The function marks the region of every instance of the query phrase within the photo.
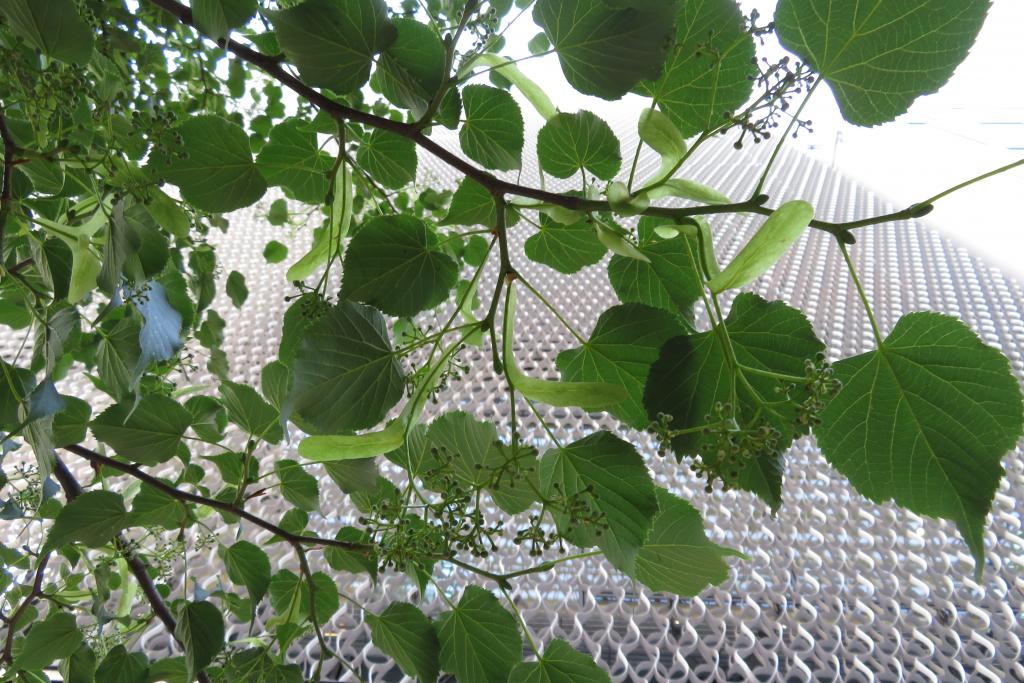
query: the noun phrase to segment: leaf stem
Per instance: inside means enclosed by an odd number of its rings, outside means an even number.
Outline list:
[[[506,588],[502,586],[500,589],[516,617],[520,625],[527,642],[536,656],[540,658],[540,653],[535,642],[532,637],[529,629],[520,611]]]
[[[558,309],[552,304],[528,281],[520,275],[518,279],[528,290],[550,310],[564,327],[582,344],[586,344],[586,339],[569,323]]]
[[[839,246],[847,266],[849,272],[856,286],[859,295],[870,322],[871,327],[879,349],[883,346],[883,339],[880,333],[878,325],[868,298],[849,254],[847,247],[844,243],[840,242]]]
[[[1024,158],[993,170],[987,172],[956,185],[933,196],[928,199],[918,203],[918,206],[928,206],[945,197],[964,188],[1017,167],[1024,165]]]

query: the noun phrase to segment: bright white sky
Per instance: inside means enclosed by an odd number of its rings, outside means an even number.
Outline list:
[[[906,115],[887,125],[870,129],[853,127],[843,122],[828,90],[819,88],[804,115],[815,123],[813,134],[803,134],[794,144],[857,179],[900,206],[906,206],[981,173],[1024,157],[1024,42],[1019,35],[1024,22],[1024,3],[1019,0],[996,0],[974,49],[945,88],[935,95],[920,98]],[[1017,206],[1024,187],[1024,166],[941,200],[927,222],[1009,272],[1024,280],[1024,214]],[[633,96],[614,103],[580,95],[567,86],[554,55],[522,62],[520,68],[543,87],[561,110],[590,109],[609,121],[635,114],[646,100]],[[524,45],[539,30],[525,15],[507,33],[510,58],[528,55]],[[744,10],[758,9],[764,17],[773,15],[775,0],[740,0]]]

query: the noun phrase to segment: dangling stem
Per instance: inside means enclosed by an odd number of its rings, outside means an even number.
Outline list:
[[[859,295],[870,322],[875,339],[879,348],[883,347],[883,339],[881,335],[871,305],[848,252],[847,245],[840,241],[838,242],[849,272],[856,286]]]

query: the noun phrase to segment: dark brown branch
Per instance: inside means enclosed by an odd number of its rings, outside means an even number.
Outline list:
[[[7,621],[8,628],[3,648],[2,661],[11,664],[13,660],[12,652],[14,637],[20,620],[28,609],[42,594],[42,584],[46,568],[51,554],[46,552],[39,560],[30,592],[22,601]]]
[[[368,553],[375,547],[368,544],[355,543],[320,537],[292,533],[245,510],[230,503],[181,490],[141,470],[136,466],[118,461],[79,445],[65,445],[63,449],[85,458],[94,464],[109,468],[129,475],[151,486],[176,499],[210,507],[239,517],[275,534],[283,540],[292,544],[298,543],[316,546],[329,546],[362,553]]]
[[[418,129],[417,125],[397,121],[347,106],[333,100],[307,85],[284,69],[278,56],[265,55],[245,45],[229,39],[217,43],[239,58],[255,66],[297,94],[339,120],[351,121],[397,134],[410,139],[419,146],[450,166],[484,186],[494,195],[505,194],[520,196],[578,211],[610,211],[609,202],[560,194],[503,180],[465,160],[428,137]],[[664,217],[677,220],[691,216],[726,213],[754,213],[767,216],[775,210],[756,197],[743,202],[713,206],[699,206],[682,208],[664,207],[648,207],[642,215]],[[810,223],[811,227],[833,234],[843,242],[852,243],[853,237],[850,230],[886,222],[911,219],[921,215],[921,207],[916,205],[902,211],[856,221],[842,223],[814,220]],[[154,5],[176,17],[179,21],[196,29],[191,10],[175,0],[148,0]]]
[[[5,230],[13,199],[13,169],[16,162],[16,158],[18,148],[9,129],[2,109],[0,109],[0,139],[2,139],[4,156],[2,176],[2,189],[0,189],[0,264],[3,260],[3,253]]]

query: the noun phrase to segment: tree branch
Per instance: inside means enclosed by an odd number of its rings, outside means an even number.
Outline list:
[[[586,212],[611,210],[608,202],[555,193],[507,181],[477,167],[426,136],[416,125],[378,116],[337,102],[310,87],[282,68],[279,57],[266,55],[236,41],[229,39],[217,43],[238,58],[255,66],[297,94],[339,120],[352,121],[375,128],[385,130],[407,138],[445,163],[484,186],[494,195],[507,194],[526,197],[573,210]],[[775,210],[754,199],[748,201],[721,205],[678,208],[651,206],[641,214],[678,220],[692,216],[725,213],[753,213],[768,216]],[[834,235],[844,243],[851,243],[855,240],[849,230],[887,222],[919,217],[923,207],[915,205],[902,211],[845,223],[812,220],[810,226]],[[150,3],[162,9],[202,34],[196,26],[190,9],[175,0],[149,0]]]
[[[0,263],[3,263],[3,252],[6,223],[10,212],[13,199],[13,169],[18,148],[9,129],[2,109],[0,109],[0,139],[2,139],[4,156],[2,176],[2,189],[0,189]]]
[[[94,464],[110,468],[131,476],[151,486],[176,499],[207,506],[239,517],[275,534],[288,543],[336,547],[365,554],[369,553],[376,546],[292,533],[245,510],[231,503],[209,498],[178,489],[142,471],[136,466],[118,461],[79,445],[67,445],[62,448],[88,460]]]
[[[2,660],[9,665],[13,662],[12,652],[14,637],[17,630],[18,622],[35,600],[42,596],[42,583],[47,565],[50,558],[50,553],[46,553],[41,557],[37,566],[31,590],[23,599],[7,621],[8,628],[3,648]]]

